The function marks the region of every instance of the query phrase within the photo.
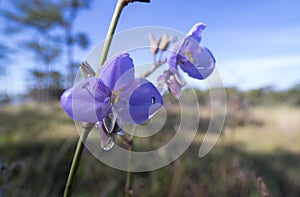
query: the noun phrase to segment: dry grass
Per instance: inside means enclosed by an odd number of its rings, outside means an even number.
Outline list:
[[[251,152],[260,153],[276,153],[277,150],[299,153],[300,151],[300,108],[293,107],[289,106],[275,106],[271,107],[259,107],[249,110],[249,117],[261,121],[262,125],[254,125],[252,124],[234,128],[226,128],[225,133],[229,133],[228,136],[230,142],[243,144],[245,149],[246,150]]]
[[[199,146],[203,138],[203,133],[198,133],[193,143],[188,149],[176,162],[156,171],[133,174],[133,189],[135,196],[165,196],[169,195],[182,196],[261,196],[260,187],[256,179],[257,174],[263,178],[268,190],[272,196],[300,196],[300,185],[298,179],[300,175],[300,123],[300,108],[285,106],[274,106],[272,107],[258,107],[247,110],[247,116],[240,116],[246,119],[243,125],[227,126],[217,144],[210,153],[203,158],[198,157]],[[14,165],[21,164],[21,169],[14,178],[7,179],[0,173],[0,192],[2,191],[9,196],[61,196],[78,136],[73,121],[68,118],[56,102],[50,106],[38,105],[28,105],[17,107],[8,107],[0,109],[0,165],[4,164],[9,166],[8,170],[12,172]],[[122,196],[125,179],[125,173],[104,165],[85,151],[80,167],[78,175],[76,179],[74,191],[75,196]],[[174,134],[174,127],[177,123],[176,113],[173,112],[162,133],[157,134],[157,141],[145,142],[147,141],[136,142],[137,151],[148,150],[150,146],[160,145],[171,139]],[[199,130],[205,129],[210,112],[206,109],[202,108],[201,115],[202,120]],[[6,185],[6,190],[1,190],[2,184]]]

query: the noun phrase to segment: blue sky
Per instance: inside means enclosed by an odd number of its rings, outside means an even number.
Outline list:
[[[203,36],[202,45],[209,47],[213,53],[217,61],[217,67],[226,86],[234,86],[244,89],[251,89],[269,85],[272,85],[280,89],[289,87],[296,83],[300,83],[300,1],[296,0],[247,0],[233,1],[213,0],[209,1],[195,0],[178,1],[172,0],[152,0],[151,4],[137,3],[129,4],[124,10],[122,14],[116,31],[118,32],[137,27],[148,26],[161,26],[176,29],[183,32],[188,32],[191,27],[196,23],[200,21],[208,24]],[[85,58],[89,50],[93,49],[98,43],[104,40],[116,2],[112,0],[94,0],[90,9],[80,13],[76,20],[75,29],[85,31],[90,37],[91,44],[87,51],[76,51],[76,56],[79,60]],[[21,66],[26,61],[31,62],[31,56],[27,54],[15,54],[15,59],[10,67],[8,76],[1,80],[2,90],[9,92],[17,93],[26,89],[26,70],[33,65]],[[8,0],[1,1],[1,6],[6,8]],[[2,38],[0,39],[14,43],[11,39]]]

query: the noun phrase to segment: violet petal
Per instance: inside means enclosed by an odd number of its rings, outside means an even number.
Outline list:
[[[187,35],[188,37],[190,36],[194,39],[199,43],[201,42],[202,34],[203,30],[207,27],[206,26],[204,23],[200,22],[196,24],[192,27]]]
[[[114,58],[103,65],[99,70],[99,77],[103,82],[105,85],[111,89],[113,89],[115,85],[121,77],[125,74],[128,79],[133,80],[134,76],[133,61],[130,57],[128,53],[123,53]]]
[[[77,121],[92,122],[96,122],[102,119],[106,116],[110,109],[110,103],[107,101],[110,96],[111,92],[98,78],[90,77],[72,87],[64,92],[61,97],[61,104],[63,108],[69,116],[73,119]]]
[[[156,88],[152,83],[145,79],[139,78],[141,79],[136,79],[131,82],[126,88],[121,91],[120,101],[113,106],[115,111],[121,119],[129,123],[136,124],[140,124],[145,122],[162,106],[163,102],[162,97]]]

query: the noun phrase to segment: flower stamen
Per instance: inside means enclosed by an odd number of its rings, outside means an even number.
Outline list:
[[[189,60],[192,64],[194,61],[194,60],[190,51],[186,51],[188,52],[185,52],[185,54],[189,59]]]
[[[113,89],[112,92],[112,97],[111,101],[114,105],[115,104],[119,103],[120,98],[121,90],[119,87],[117,92],[116,93]]]
[[[82,89],[85,89],[91,97],[94,97],[92,93],[88,88],[90,84],[88,83],[90,82],[85,82],[87,83],[83,84]]]

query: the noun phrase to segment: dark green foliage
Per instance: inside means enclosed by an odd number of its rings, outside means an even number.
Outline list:
[[[247,101],[250,106],[264,105],[271,106],[273,105],[288,104],[299,106],[300,104],[300,89],[296,87],[300,84],[296,84],[295,86],[290,88],[291,89],[283,90],[275,90],[271,88],[262,88],[245,92],[244,93],[244,97],[245,95]]]
[[[45,33],[42,31],[47,31],[54,27],[54,26],[58,25],[63,22],[63,17],[59,10],[56,8],[54,2],[48,1],[39,1],[33,0],[29,1],[15,0],[17,1],[12,1],[13,4],[16,11],[17,12],[13,12],[5,10],[4,14],[6,18],[16,22],[16,25],[22,25],[24,29],[25,28],[32,28],[42,33]]]

